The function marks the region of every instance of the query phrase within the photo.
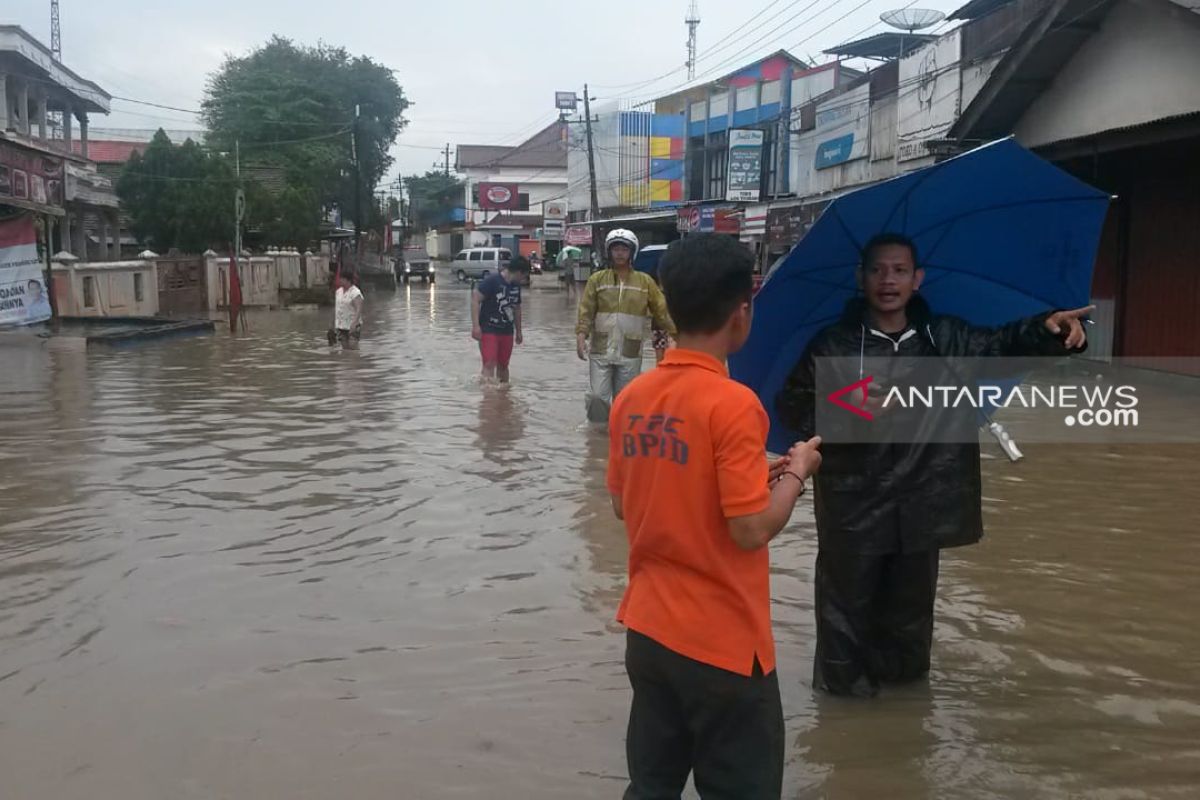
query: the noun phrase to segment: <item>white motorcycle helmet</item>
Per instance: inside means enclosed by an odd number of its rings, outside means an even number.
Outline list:
[[[615,244],[625,244],[631,249],[630,260],[631,264],[636,257],[639,249],[639,242],[637,237],[631,230],[620,229],[615,229],[608,233],[605,239],[604,250],[607,259],[611,248]]]

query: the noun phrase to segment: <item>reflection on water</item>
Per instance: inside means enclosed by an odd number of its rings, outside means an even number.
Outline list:
[[[511,387],[481,386],[465,288],[412,285],[392,297],[371,296],[361,349],[343,353],[324,344],[327,311],[250,315],[251,335],[174,341],[106,355],[0,343],[0,766],[6,798],[314,797],[615,797],[621,792],[628,691],[622,668],[623,637],[612,618],[623,584],[625,544],[604,490],[605,436],[582,423],[583,366],[573,358],[570,304],[560,294],[527,292],[525,345],[516,350]],[[1029,446],[1025,462],[986,462],[986,543],[945,554],[932,684],[857,703],[814,697],[808,685],[812,654],[811,573],[815,548],[810,505],[804,505],[774,548],[774,612],[790,747],[786,797],[1195,797],[1200,786],[1200,641],[1189,601],[1198,588],[1197,494],[1189,477],[1196,448],[1092,448],[1070,453]]]

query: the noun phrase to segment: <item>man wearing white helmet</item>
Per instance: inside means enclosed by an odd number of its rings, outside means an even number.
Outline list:
[[[634,271],[632,266],[639,247],[638,238],[628,229],[614,229],[605,238],[604,252],[609,266],[589,278],[579,305],[577,328],[577,353],[580,360],[590,360],[590,393],[587,399],[588,419],[595,422],[607,421],[609,408],[613,398],[641,372],[643,344],[648,328],[647,321],[652,319],[657,328],[674,336],[675,328],[668,314],[664,295],[654,279],[647,274]]]

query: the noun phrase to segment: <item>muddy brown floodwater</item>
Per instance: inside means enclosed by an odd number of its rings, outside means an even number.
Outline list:
[[[464,288],[439,285],[368,297],[368,331],[358,352],[332,352],[324,343],[324,312],[251,314],[248,338],[220,335],[88,355],[9,345],[0,352],[0,798],[147,800],[198,798],[618,798],[624,786],[623,738],[629,695],[623,672],[623,637],[612,619],[623,583],[625,542],[603,490],[604,439],[582,424],[585,372],[573,356],[570,307],[558,293],[527,293],[527,345],[517,352],[509,391],[480,387]],[[786,798],[1193,798],[1200,795],[1200,541],[1195,447],[1062,450],[1029,446],[1024,463],[985,462],[988,539],[945,556],[931,685],[865,702],[830,701],[811,692],[813,523],[808,499],[773,548],[775,623],[789,743]]]

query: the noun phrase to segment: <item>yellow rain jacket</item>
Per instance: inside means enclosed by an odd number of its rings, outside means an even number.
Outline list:
[[[576,333],[590,336],[592,357],[614,364],[641,359],[648,319],[652,320],[656,328],[675,336],[676,329],[668,314],[665,298],[658,284],[647,274],[632,270],[625,281],[620,280],[615,269],[604,269],[590,276],[579,305]]]

